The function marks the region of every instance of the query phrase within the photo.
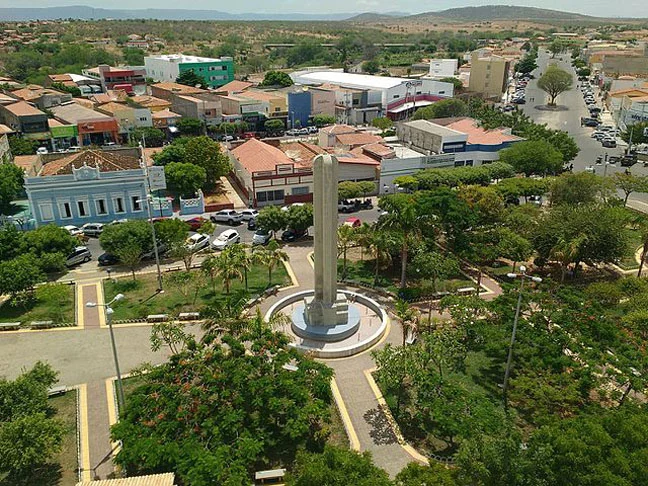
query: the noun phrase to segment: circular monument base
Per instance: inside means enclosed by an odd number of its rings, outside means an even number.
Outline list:
[[[349,337],[357,332],[360,324],[360,310],[355,304],[348,304],[348,319],[346,323],[337,325],[327,326],[310,325],[306,322],[305,315],[305,304],[295,305],[291,316],[293,332],[302,338],[320,340],[328,342],[340,341]]]
[[[286,315],[289,319],[296,315],[296,325],[295,321],[281,325],[280,330],[288,335],[292,340],[291,346],[302,352],[308,353],[316,357],[326,359],[352,356],[370,348],[380,341],[388,330],[390,321],[386,312],[376,301],[356,292],[338,290],[346,295],[349,300],[349,314],[358,316],[357,325],[352,325],[353,330],[345,337],[333,340],[328,340],[316,334],[300,334],[299,317],[303,316],[304,298],[314,295],[313,289],[296,293],[283,298],[272,306],[265,315],[266,320],[278,313]]]

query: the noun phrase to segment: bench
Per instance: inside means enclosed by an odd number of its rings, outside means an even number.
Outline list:
[[[272,296],[277,295],[278,292],[280,287],[277,285],[275,285],[265,290],[264,293],[265,296]]]
[[[283,479],[287,470],[282,468],[282,469],[269,470],[263,471],[257,471],[255,474],[255,485],[274,484],[283,484]]]
[[[30,328],[33,329],[47,329],[53,327],[53,321],[32,321],[30,324]]]
[[[58,387],[53,387],[48,390],[48,397],[56,396],[61,395],[67,392],[67,387],[65,386],[56,386]]]
[[[200,316],[199,312],[187,312],[183,313],[180,313],[178,316],[179,320],[183,321],[198,320]]]
[[[476,289],[473,287],[463,287],[465,288],[461,288],[457,289],[457,294],[460,295],[468,295],[476,292]]]
[[[153,315],[148,315],[146,319],[148,323],[149,322],[163,322],[169,319],[167,314],[155,314]]]
[[[13,330],[18,330],[20,326],[21,322],[6,322],[4,323],[0,323],[0,331]]]

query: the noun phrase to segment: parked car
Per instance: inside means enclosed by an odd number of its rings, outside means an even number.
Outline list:
[[[218,222],[225,222],[231,225],[240,223],[243,219],[242,214],[232,209],[225,209],[217,212],[210,216],[210,220],[215,223]]]
[[[294,128],[286,131],[286,135],[293,136],[299,135],[299,130]]]
[[[528,202],[532,204],[534,204],[540,206],[542,205],[542,196],[537,195],[533,195],[528,197]]]
[[[98,258],[98,264],[101,266],[105,266],[114,265],[118,263],[119,263],[119,258],[116,256],[112,254],[108,253],[102,253]]]
[[[304,237],[308,235],[308,230],[299,231],[292,229],[288,229],[282,233],[281,237],[282,241],[286,242],[290,242],[295,241]]]
[[[76,226],[72,225],[67,225],[63,226],[63,229],[67,230],[70,235],[75,236],[83,234],[82,230]]]
[[[311,135],[312,134],[318,133],[319,129],[315,126],[312,126],[308,127],[308,131]]]
[[[589,117],[581,117],[581,124],[582,126],[593,127],[597,127],[599,123],[597,119]]]
[[[338,212],[347,213],[349,213],[355,210],[356,210],[356,206],[353,201],[345,200],[343,200],[338,202]]]
[[[91,260],[92,256],[90,250],[84,246],[80,246],[75,248],[71,254],[67,258],[65,264],[68,268]]]
[[[186,224],[188,224],[191,231],[198,231],[203,224],[208,221],[208,220],[202,217],[195,217],[185,221]]]
[[[299,135],[309,135],[309,133],[310,133],[308,128],[300,128],[298,132]]]
[[[185,246],[188,250],[192,252],[196,252],[208,247],[210,242],[210,236],[203,234],[197,233],[190,236],[185,242]]]
[[[161,256],[167,253],[169,249],[166,244],[163,243],[159,241],[157,243],[158,256]],[[154,248],[147,252],[143,253],[142,258],[142,259],[147,260],[154,259],[155,257],[155,250]]]
[[[248,221],[257,217],[259,213],[259,211],[255,209],[246,209],[241,211],[242,220],[244,221]]]
[[[603,139],[602,144],[603,147],[608,148],[616,148],[617,146],[616,140],[610,139]]]
[[[38,147],[37,151],[36,152],[37,155],[41,155],[46,154],[48,153],[48,149],[45,147]]]
[[[257,225],[256,224],[256,218],[250,218],[252,219],[248,220],[247,225],[248,230],[255,230]]]
[[[274,235],[272,231],[260,229],[255,231],[255,232],[252,238],[252,245],[264,245],[268,244]]]
[[[87,236],[93,236],[97,237],[102,233],[103,229],[103,224],[99,223],[87,223],[83,225],[81,229],[83,233]]]
[[[297,202],[298,203],[293,203],[288,205],[282,206],[281,209],[283,211],[287,211],[293,206],[304,206],[305,203],[301,203]]]
[[[119,219],[111,221],[109,224],[113,225],[120,224],[128,222],[128,219],[124,218],[120,219]]]
[[[345,220],[343,224],[350,227],[355,228],[360,227],[362,223],[360,219],[356,217],[350,217]]]
[[[222,250],[229,246],[240,242],[240,234],[235,229],[229,229],[224,231],[216,238],[211,242],[212,249],[218,250]]]
[[[626,167],[630,167],[637,163],[637,157],[636,153],[634,154],[628,154],[624,155],[621,159],[621,166]]]

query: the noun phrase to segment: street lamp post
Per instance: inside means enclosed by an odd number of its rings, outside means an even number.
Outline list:
[[[122,411],[124,410],[125,402],[123,387],[116,345],[112,323],[112,315],[114,311],[111,307],[112,304],[121,300],[124,298],[124,294],[118,293],[108,304],[102,304],[94,302],[86,302],[86,307],[90,308],[101,307],[105,308],[106,319],[108,324],[114,361],[116,370],[118,385],[118,398]]]
[[[520,313],[523,289],[525,280],[529,279],[537,283],[543,282],[540,277],[530,276],[526,274],[526,267],[522,265],[519,267],[520,273],[509,273],[506,275],[510,278],[520,278],[520,284],[518,292],[518,297],[516,309],[510,343],[508,351],[503,387],[503,401],[505,410],[508,410],[508,400],[507,395],[510,372],[517,329]]]

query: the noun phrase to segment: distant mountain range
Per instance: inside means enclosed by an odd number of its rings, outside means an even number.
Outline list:
[[[10,21],[73,19],[87,20],[102,19],[148,19],[171,20],[273,20],[306,21],[311,20],[328,21],[344,20],[356,15],[356,13],[329,13],[325,14],[295,13],[247,13],[235,14],[214,10],[168,9],[108,9],[83,6],[63,6],[59,7],[29,8],[14,7],[10,8],[0,8],[0,20]]]
[[[91,20],[98,19],[148,19],[171,20],[212,20],[249,21],[272,20],[301,21],[337,21],[346,20],[351,22],[372,23],[376,22],[413,21],[419,22],[445,20],[451,21],[518,20],[545,21],[600,21],[608,19],[575,13],[531,7],[498,5],[488,5],[484,6],[455,8],[435,12],[429,12],[412,15],[400,12],[372,13],[328,13],[324,14],[310,13],[246,13],[234,14],[216,10],[164,9],[108,9],[83,6],[70,6],[35,8],[0,8],[0,20],[9,21],[71,19]]]

